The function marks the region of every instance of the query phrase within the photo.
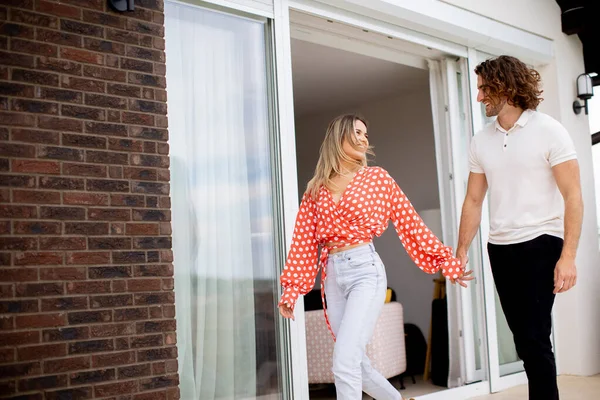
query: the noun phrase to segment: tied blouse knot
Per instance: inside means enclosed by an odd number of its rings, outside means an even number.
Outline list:
[[[453,256],[452,248],[444,245],[426,226],[408,199],[387,171],[379,167],[364,167],[357,172],[336,204],[328,188],[320,187],[318,199],[314,200],[309,193],[304,193],[296,220],[291,245],[281,277],[281,283],[284,289],[279,305],[285,304],[293,309],[299,296],[307,294],[313,288],[318,270],[321,269],[321,294],[327,326],[333,335],[326,311],[324,293],[328,255],[330,250],[372,241],[374,236],[379,237],[387,227],[388,220],[392,220],[398,235],[406,251],[418,267],[426,273],[433,274],[441,269],[444,277],[456,279],[462,274],[462,268],[459,260]],[[333,242],[338,244],[330,248],[324,244]]]

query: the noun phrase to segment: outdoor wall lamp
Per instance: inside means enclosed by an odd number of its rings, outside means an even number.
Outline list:
[[[580,114],[582,108],[586,109],[585,110],[585,114],[588,115],[588,106],[587,101],[593,97],[593,90],[592,79],[589,74],[584,73],[577,76],[577,97],[584,101],[584,105],[581,105],[578,100],[575,100],[573,104],[573,110],[576,114]]]
[[[129,11],[133,11],[134,9],[134,0],[108,0],[109,5],[115,10],[120,12]]]

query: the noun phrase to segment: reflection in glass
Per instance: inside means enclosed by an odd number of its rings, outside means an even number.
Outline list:
[[[277,348],[278,335],[275,311],[278,275],[276,265],[269,113],[265,22],[239,17],[184,4],[169,2],[165,3],[168,98],[171,174],[172,218],[178,350],[181,398],[186,400],[253,399],[270,393],[280,398],[281,386]]]

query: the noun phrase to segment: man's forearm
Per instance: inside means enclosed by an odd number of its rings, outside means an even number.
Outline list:
[[[459,231],[459,238],[457,248],[457,253],[463,252],[467,252],[474,237],[477,232],[481,221],[482,205],[477,203],[473,200],[465,199],[462,210]]]
[[[565,200],[564,229],[564,243],[561,258],[574,260],[575,258],[579,241],[581,232],[583,213],[583,202],[580,195],[578,196],[571,196]]]

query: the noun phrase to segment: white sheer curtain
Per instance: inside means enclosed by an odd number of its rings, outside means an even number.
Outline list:
[[[264,154],[257,154],[257,133],[268,132],[267,123],[264,35],[263,23],[179,3],[165,2],[168,99],[172,190],[172,212],[178,345],[181,398],[187,400],[254,398],[257,388],[257,352],[255,302],[254,234],[258,211],[252,197],[256,195],[258,174],[266,174],[268,183],[270,171],[256,163]],[[268,142],[259,148],[268,150]]]

